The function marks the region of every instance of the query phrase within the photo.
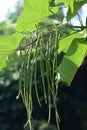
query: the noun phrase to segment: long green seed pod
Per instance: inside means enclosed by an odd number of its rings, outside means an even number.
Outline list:
[[[49,43],[50,45],[50,37],[48,43],[47,41],[47,45],[46,58],[46,73],[48,86],[48,106],[49,110],[48,121],[49,124],[51,117],[51,82],[50,77],[51,71],[50,58],[50,48],[49,50],[50,46]]]
[[[52,94],[50,94],[51,86],[49,76],[49,66],[47,62],[46,65],[46,74],[48,86],[48,106],[49,110],[48,121],[49,124],[51,117],[51,99],[50,95]]]
[[[34,55],[35,59],[35,63],[34,76],[35,89],[36,94],[39,105],[41,106],[40,98],[38,93],[37,80],[36,82],[37,78],[36,80],[37,74],[37,65],[38,59],[37,61],[38,55],[38,42],[40,41],[37,40],[35,48],[35,52]]]
[[[55,47],[54,60],[54,64],[55,62],[54,66],[54,71],[55,71],[55,69],[56,69],[58,65],[57,60],[58,62],[58,54],[57,50],[58,50],[59,36],[58,32],[56,30],[55,41]],[[55,91],[54,100],[55,111],[56,121],[58,129],[60,130],[59,124],[60,120],[57,108],[56,101],[57,103],[57,97],[58,89],[58,85],[57,83]],[[55,73],[55,72],[54,72],[54,73]]]
[[[27,111],[28,122],[29,124],[30,130],[34,129],[32,127],[31,121],[32,119],[33,104],[32,93],[32,86],[34,81],[34,85],[37,99],[40,106],[41,106],[41,103],[40,98],[38,93],[37,78],[38,61],[38,57],[40,57],[40,63],[39,61],[41,77],[42,83],[45,102],[48,103],[48,107],[49,111],[48,116],[48,123],[50,122],[51,116],[51,106],[52,102],[55,108],[55,113],[57,125],[59,130],[59,117],[57,109],[57,100],[58,90],[58,86],[57,84],[55,88],[55,75],[56,73],[55,68],[56,70],[58,63],[57,65],[58,56],[57,52],[58,46],[58,34],[59,33],[55,32],[55,37],[54,34],[52,34],[49,36],[48,40],[45,41],[43,36],[41,37],[40,35],[40,39],[38,38],[34,45],[35,46],[31,45],[31,49],[30,47],[28,51],[26,46],[24,51],[23,49],[23,54],[21,50],[20,51],[20,55],[22,63],[21,66],[19,85],[19,93],[21,93],[22,98]],[[51,51],[53,51],[53,55],[51,58]],[[32,39],[31,40],[32,42]]]
[[[46,61],[46,59],[43,53],[43,45],[42,47],[43,42],[44,41],[40,40],[40,68],[42,81],[44,94],[45,102],[46,104],[47,102],[46,90],[45,85],[45,67],[44,69],[45,65],[44,67],[44,61]]]

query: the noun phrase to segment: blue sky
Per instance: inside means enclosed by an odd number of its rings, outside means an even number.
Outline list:
[[[86,22],[87,12],[87,4],[85,4],[81,9],[79,12],[80,15],[84,26],[85,24],[86,26]],[[81,24],[80,23],[78,19],[77,21],[78,18],[77,15],[72,21],[73,25],[77,26]]]
[[[83,24],[84,25],[85,25],[87,14],[87,4],[86,4],[84,5],[83,5],[81,9],[80,8],[79,13],[81,17]],[[78,16],[75,16],[71,21],[72,24],[76,26],[79,26],[80,24],[79,19],[78,21]],[[65,8],[64,10],[64,14],[66,17],[67,8]]]

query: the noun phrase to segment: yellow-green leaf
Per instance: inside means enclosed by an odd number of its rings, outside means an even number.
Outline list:
[[[22,13],[17,22],[17,28],[16,26],[17,31],[22,32],[32,31],[35,30],[37,24],[44,18],[50,15],[51,14],[49,10],[49,4],[48,0],[24,0],[24,9]]]
[[[11,54],[11,52],[13,52],[18,46],[23,36],[22,34],[16,33],[15,34],[8,36],[0,36],[0,70],[6,66],[6,62],[7,56]]]
[[[62,52],[66,53],[67,50],[71,44],[71,43],[73,40],[73,39],[81,37],[80,33],[76,32],[78,33],[75,33],[60,40],[59,44],[58,53]]]
[[[65,82],[69,85],[70,85],[76,72],[78,68],[81,64],[85,56],[87,49],[87,41],[83,38],[76,38],[78,39],[74,39],[71,44],[66,53],[58,69],[58,70],[60,74],[60,80],[64,81]]]

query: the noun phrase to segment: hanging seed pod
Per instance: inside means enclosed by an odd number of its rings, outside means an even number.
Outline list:
[[[31,89],[32,83],[32,79],[33,67],[32,65],[32,69],[30,69],[31,65],[30,60],[31,62],[31,49],[32,51],[31,47],[28,52],[26,48],[25,48],[23,52],[22,52],[21,48],[20,51],[21,65],[20,71],[19,86],[19,91],[21,94],[22,99],[24,104],[27,111],[28,122],[30,127],[30,130],[32,130],[31,120],[32,110],[33,109],[32,104],[32,96],[31,92],[32,88]]]
[[[46,60],[44,53],[43,52],[43,48],[44,50],[43,45],[43,40],[41,38],[40,43],[40,68],[42,81],[44,94],[45,103],[47,103],[47,98],[45,84],[45,64],[44,64]]]
[[[40,106],[41,106],[40,95],[39,97],[37,81],[38,63],[40,67],[40,74],[42,82],[42,86],[45,103],[48,103],[48,111],[49,109],[48,118],[48,123],[50,122],[51,118],[51,114],[52,104],[53,104],[55,109],[55,113],[58,130],[59,130],[59,117],[57,109],[57,101],[58,85],[55,85],[55,79],[56,71],[55,71],[58,65],[57,63],[58,59],[58,53],[57,51],[58,47],[59,35],[57,31],[55,31],[55,34],[49,34],[51,35],[47,38],[49,39],[44,40],[44,38],[42,34],[39,35],[41,36],[37,36],[37,40],[36,40],[34,45],[31,45],[31,46],[28,50],[26,45],[25,48],[22,52],[21,48],[20,51],[21,64],[20,71],[19,88],[19,95],[20,93],[23,100],[23,102],[27,111],[27,114],[28,120],[25,126],[29,123],[30,130],[32,130],[32,126],[31,121],[32,119],[33,103],[32,89],[33,85],[36,93],[37,100]],[[32,38],[31,41],[33,41]],[[39,58],[39,63],[38,61]]]
[[[48,124],[50,122],[51,116],[51,90],[52,92],[51,87],[51,82],[50,78],[51,74],[51,70],[50,57],[50,41],[51,35],[47,43],[47,47],[46,58],[47,56],[46,61],[46,72],[47,76],[48,88],[48,105],[49,111],[48,120]]]
[[[58,48],[59,36],[57,31],[56,30],[55,41],[54,39],[55,43],[55,50],[56,48],[54,55],[54,59],[53,68],[53,72],[55,75],[55,69],[56,69],[58,65],[57,60],[58,62],[58,56],[57,52]],[[59,130],[60,130],[59,124],[60,120],[57,108],[57,102],[56,104],[57,100],[58,87],[58,83],[56,87],[54,85],[54,88],[56,88],[54,94],[53,98],[54,96],[53,100],[54,99],[55,113],[57,126]]]
[[[38,58],[37,60],[38,56],[38,40],[36,41],[35,50],[34,56],[35,58],[35,65],[34,69],[35,67],[34,72],[34,78],[35,90],[38,102],[41,107],[41,105],[40,98],[38,93],[37,80],[37,66]]]

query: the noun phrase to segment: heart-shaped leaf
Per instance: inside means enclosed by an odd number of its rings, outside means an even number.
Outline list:
[[[48,0],[24,0],[24,9],[22,13],[17,22],[17,28],[16,26],[17,31],[22,32],[32,31],[35,30],[37,24],[44,18],[51,14],[49,10],[49,4]]]

